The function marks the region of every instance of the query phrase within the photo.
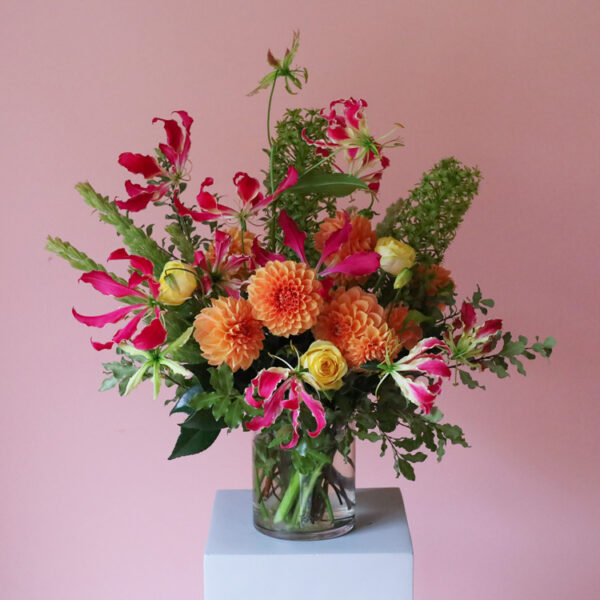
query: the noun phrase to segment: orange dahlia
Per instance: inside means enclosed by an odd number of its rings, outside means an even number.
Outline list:
[[[309,329],[314,325],[323,303],[321,283],[317,280],[315,272],[304,263],[271,261],[263,267],[258,269],[251,278],[248,288],[248,299],[253,308],[253,315],[263,322],[274,335],[287,337],[301,333]]]
[[[339,348],[350,367],[357,367],[371,360],[384,361],[387,353],[391,358],[395,356],[400,347],[398,339],[394,331],[388,327],[384,317],[384,310],[379,304],[375,295],[366,292],[357,285],[347,290],[340,288],[333,293],[330,301],[323,309],[313,329],[313,333],[316,339],[328,340]]]
[[[194,336],[210,365],[216,366],[226,363],[234,372],[240,369],[246,370],[258,356],[263,346],[264,333],[261,322],[254,318],[252,312],[252,307],[246,299],[226,298],[212,299],[212,306],[203,309],[196,317],[194,323]]]
[[[361,215],[351,217],[352,229],[347,240],[336,252],[329,255],[325,260],[326,266],[332,266],[337,264],[348,256],[357,252],[366,252],[374,250],[377,240],[376,234],[371,227],[370,221]],[[321,225],[319,231],[314,235],[315,246],[318,251],[323,252],[326,241],[331,234],[343,228],[346,223],[346,214],[342,211],[337,211],[336,216],[325,219]],[[351,279],[347,276],[339,276],[340,279],[347,281]]]
[[[395,332],[402,347],[408,350],[412,349],[416,344],[424,336],[421,328],[416,321],[406,320],[410,309],[404,305],[398,305],[391,310],[387,319],[388,324]]]

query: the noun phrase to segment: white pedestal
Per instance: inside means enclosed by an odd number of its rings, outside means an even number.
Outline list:
[[[216,495],[209,535],[204,556],[204,600],[354,600],[378,600],[386,598],[397,600],[413,600],[413,550],[401,493],[397,488],[357,489],[357,514],[355,530],[337,539],[318,541],[285,541],[268,537],[255,530],[252,523],[252,499],[250,490],[219,490]]]

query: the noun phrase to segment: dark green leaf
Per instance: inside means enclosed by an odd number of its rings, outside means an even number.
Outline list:
[[[342,173],[325,173],[313,171],[303,176],[301,176],[297,183],[292,189],[295,194],[320,194],[329,197],[342,197],[347,196],[359,189],[370,191],[366,183],[354,176]]]
[[[180,425],[181,431],[174,448],[168,460],[185,456],[196,454],[205,450],[216,440],[221,430],[221,426],[216,420],[210,410],[201,410],[190,416]]]

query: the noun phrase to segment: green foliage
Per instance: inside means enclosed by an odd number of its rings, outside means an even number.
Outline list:
[[[217,438],[222,428],[215,418],[210,410],[199,410],[188,417],[184,422],[179,425],[180,429],[180,433],[169,459],[170,460],[184,456],[196,454],[205,450],[211,446]]]
[[[113,279],[125,285],[128,283],[125,280],[112,273],[108,272],[104,266],[96,262],[84,253],[76,248],[68,242],[64,241],[57,237],[48,236],[46,245],[46,249],[67,261],[74,268],[86,272],[97,270],[108,273]]]
[[[420,264],[428,265],[441,263],[446,250],[456,234],[457,229],[478,190],[481,175],[478,169],[466,167],[454,158],[446,158],[437,163],[430,171],[424,174],[419,184],[409,192],[408,198],[398,200],[387,209],[384,219],[377,227],[378,237],[392,236],[412,246],[417,252],[417,259]]]
[[[312,171],[301,177],[293,189],[295,194],[318,194],[327,197],[344,197],[349,195],[355,191],[360,189],[368,191],[369,189],[367,184],[353,175],[342,173],[325,173],[316,171]]]
[[[189,227],[187,221],[191,221],[190,217],[182,217],[180,218],[183,223],[175,222],[170,224],[165,227],[165,231],[169,234],[172,243],[168,250],[172,252],[176,248],[179,250],[182,260],[189,264],[193,264],[194,262],[195,247],[190,238],[189,233],[186,233]]]
[[[273,187],[267,172],[265,183],[266,189],[274,189],[286,176],[289,166],[294,166],[301,177],[310,169],[313,174],[332,173],[332,159],[324,159],[301,137],[304,129],[309,139],[315,140],[324,138],[328,121],[319,115],[319,111],[310,109],[288,109],[282,119],[276,123],[272,149],[264,151],[272,157]],[[322,193],[313,191],[309,193],[297,192],[293,186],[266,207],[266,227],[270,251],[282,246],[283,239],[277,219],[281,210],[285,209],[290,217],[308,234],[306,247],[309,260],[315,259],[318,255],[313,246],[312,237],[319,228],[319,215],[323,210],[332,217],[335,213],[335,200]]]
[[[78,183],[76,188],[88,205],[98,211],[100,220],[115,227],[119,235],[123,237],[123,241],[132,253],[146,257],[153,262],[155,277],[159,276],[165,263],[170,259],[169,254],[142,229],[137,227],[131,219],[121,213],[116,205],[107,198],[100,196],[89,183]]]
[[[99,391],[105,391],[118,385],[118,391],[121,396],[125,395],[129,382],[140,366],[135,364],[131,358],[126,356],[121,356],[120,361],[116,362],[103,363],[104,373],[107,377],[102,383]]]
[[[429,416],[419,412],[417,407],[406,400],[391,380],[386,380],[380,387],[377,403],[372,403],[367,395],[359,399],[356,405],[355,426],[354,432],[357,438],[381,443],[381,457],[389,450],[393,452],[394,468],[398,477],[401,476],[414,481],[415,475],[413,464],[427,459],[427,453],[418,450],[422,447],[438,456],[438,461],[442,459],[448,442],[465,447],[469,447],[459,426],[442,423],[443,415],[439,409],[434,408]],[[395,432],[400,426],[408,430],[407,435],[396,436]]]

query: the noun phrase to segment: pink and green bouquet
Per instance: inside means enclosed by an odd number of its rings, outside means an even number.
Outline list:
[[[479,188],[481,173],[451,157],[438,161],[409,193],[382,210],[377,203],[392,149],[402,146],[397,123],[379,138],[367,126],[367,101],[351,98],[334,100],[321,109],[289,109],[273,126],[270,104],[278,84],[293,94],[307,81],[307,71],[292,65],[300,41],[297,35],[281,60],[268,53],[269,72],[251,94],[268,90],[266,167],[261,179],[242,171],[234,172],[232,184],[215,183],[206,171],[200,185],[191,182],[189,155],[193,120],[184,109],[152,121],[163,126],[165,137],[153,154],[125,152],[117,160],[130,174],[123,197],[112,200],[99,194],[88,182],[75,186],[102,221],[115,228],[120,240],[104,266],[61,239],[49,237],[47,248],[84,272],[79,280],[117,301],[114,311],[91,316],[81,307],[73,308],[73,318],[94,331],[91,342],[94,350],[114,355],[104,363],[103,391],[116,387],[122,396],[148,381],[156,400],[164,385],[170,412],[183,418],[170,459],[206,451],[222,431],[238,428],[255,432],[253,484],[256,526],[264,532],[285,537],[336,535],[352,527],[354,506],[354,439],[380,443],[382,455],[391,451],[398,476],[415,479],[414,465],[433,453],[440,461],[448,443],[468,446],[460,426],[446,423],[438,401],[445,385],[480,387],[476,375],[487,369],[502,379],[513,368],[525,375],[524,362],[553,352],[554,338],[529,340],[506,331],[500,318],[487,318],[495,303],[477,290],[468,298],[458,301],[451,273],[443,263],[445,253]],[[159,207],[165,218],[161,224],[145,221],[148,206]]]

